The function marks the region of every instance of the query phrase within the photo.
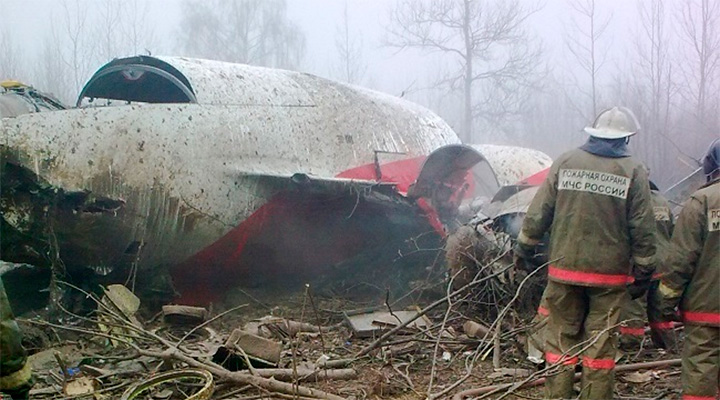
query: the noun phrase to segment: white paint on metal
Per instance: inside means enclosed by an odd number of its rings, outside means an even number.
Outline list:
[[[483,210],[485,215],[487,215],[492,218],[496,218],[507,214],[526,213],[534,197],[539,189],[539,186],[533,186],[522,190],[511,196],[506,200],[501,202],[491,203],[486,210]]]
[[[1,129],[4,143],[16,159],[52,184],[68,190],[89,190],[100,196],[125,200],[126,206],[119,222],[125,235],[116,240],[144,242],[142,264],[179,262],[218,239],[268,200],[278,189],[268,187],[246,175],[291,175],[298,172],[319,177],[332,177],[350,168],[372,163],[375,150],[405,153],[407,158],[425,155],[443,145],[459,143],[459,139],[445,122],[427,109],[394,97],[300,73],[201,60],[163,58],[189,77],[200,104],[143,104],[75,109],[23,115],[2,121]]]
[[[479,152],[488,162],[494,171],[500,186],[507,186],[518,182],[536,173],[549,167],[552,163],[552,159],[546,154],[540,151],[532,149],[514,146],[490,145],[482,145],[472,144],[470,146]]]

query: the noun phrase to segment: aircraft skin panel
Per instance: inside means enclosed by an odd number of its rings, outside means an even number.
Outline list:
[[[0,120],[2,162],[30,180],[2,194],[2,211],[11,228],[23,233],[44,223],[59,239],[62,259],[66,266],[127,272],[127,268],[171,268],[178,280],[186,271],[215,271],[202,276],[225,276],[238,278],[251,267],[281,272],[283,264],[309,269],[355,255],[362,249],[373,248],[379,231],[389,235],[385,243],[422,232],[443,230],[431,206],[407,202],[402,196],[417,177],[426,155],[443,146],[460,142],[450,127],[431,111],[398,98],[300,73],[222,65],[200,81],[205,61],[173,64],[189,78],[199,103],[171,104],[137,104],[83,108],[28,114]],[[262,240],[283,243],[272,256]],[[48,217],[43,217],[41,206],[62,204]],[[371,231],[357,221],[373,221]],[[305,247],[323,250],[307,255]],[[266,74],[281,80],[261,81]],[[349,235],[342,235],[336,226],[345,227]],[[263,259],[277,260],[265,268]],[[309,183],[293,178],[307,176]],[[306,221],[323,221],[310,227]]]
[[[544,153],[537,150],[515,146],[494,145],[484,144],[481,145],[473,144],[470,146],[480,153],[488,161],[496,175],[500,187],[514,184],[542,170],[550,167],[552,163],[552,159]]]
[[[188,80],[199,104],[262,106],[316,106],[312,96],[294,78],[302,75],[297,72],[210,60],[179,57],[154,57],[171,65],[183,74]]]
[[[181,196],[194,207],[206,211],[212,209],[217,218],[228,223],[234,223],[238,218],[232,207],[218,207],[234,201],[231,177],[240,172],[259,174],[292,174],[298,172],[321,177],[333,177],[349,169],[376,162],[373,147],[356,134],[356,140],[340,139],[325,132],[309,135],[308,131],[322,126],[311,113],[298,109],[253,109],[186,104],[182,105],[149,105],[73,110],[27,115],[10,120],[5,129],[6,144],[36,172],[52,184],[71,190],[100,190],[105,196],[118,197],[123,196],[122,189],[110,182],[121,181],[122,185],[136,188],[151,187],[157,183],[169,184],[170,196]],[[404,141],[406,145],[398,157],[411,158],[430,153],[440,138],[431,131]],[[288,120],[297,122],[292,125],[287,125]]]
[[[123,207],[110,213],[83,214],[80,219],[72,219],[73,213],[57,215],[57,233],[65,239],[64,261],[69,265],[107,266],[133,263],[140,269],[182,263],[226,235],[287,187],[257,177],[303,172],[315,177],[338,177],[364,180],[375,178],[359,171],[373,171],[376,164],[375,144],[385,145],[380,135],[373,131],[371,143],[363,142],[361,133],[339,137],[317,129],[319,116],[311,114],[307,108],[275,108],[265,109],[189,104],[171,105],[147,104],[114,107],[77,109],[33,114],[2,120],[3,158],[33,172],[53,186],[68,192],[90,191],[94,196],[122,200]],[[403,187],[408,187],[426,153],[447,140],[433,128],[426,134],[394,142],[393,149],[403,152],[381,157],[384,181],[397,181]],[[8,216],[19,209],[3,208]],[[311,126],[317,134],[308,135]],[[128,249],[140,248],[135,253]]]

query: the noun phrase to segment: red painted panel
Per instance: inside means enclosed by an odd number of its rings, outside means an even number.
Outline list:
[[[549,172],[550,168],[545,169],[540,171],[526,178],[517,184],[522,185],[526,185],[537,186],[543,183],[547,176]]]
[[[216,301],[229,289],[259,274],[278,277],[290,273],[311,273],[320,266],[333,265],[359,254],[378,233],[360,223],[348,223],[347,213],[352,207],[346,196],[323,201],[290,193],[278,194],[257,210],[244,221],[217,241],[171,269],[174,286],[181,294],[178,304],[201,305]],[[426,157],[422,156],[383,164],[381,182],[395,183],[399,192],[405,194],[410,186],[416,179]],[[376,180],[375,164],[368,164],[339,173],[337,178]],[[435,209],[422,198],[417,203],[430,225],[441,236],[445,235],[444,228]],[[470,174],[465,174],[460,181],[449,183],[454,186],[470,179]],[[369,217],[382,218],[375,209]],[[257,265],[263,265],[259,272]]]
[[[399,192],[403,194],[407,193],[409,187],[417,178],[426,156],[421,156],[385,163],[381,165],[381,175],[380,182],[391,183],[395,183]],[[343,171],[335,177],[340,178],[370,180],[376,180],[377,176],[376,167],[375,163],[371,163]]]

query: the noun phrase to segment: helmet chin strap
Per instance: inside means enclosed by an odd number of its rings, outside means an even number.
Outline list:
[[[630,141],[630,136],[627,136],[625,139],[625,144],[628,145]]]

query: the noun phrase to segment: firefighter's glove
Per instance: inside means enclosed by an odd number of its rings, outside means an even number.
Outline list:
[[[513,259],[514,265],[517,270],[523,271],[530,272],[534,269],[534,265],[530,261],[535,255],[535,247],[516,242],[516,243],[513,249]]]
[[[638,279],[636,278],[634,282],[628,285],[628,291],[632,300],[642,297],[648,290],[651,284],[651,280],[649,278],[643,279]]]

